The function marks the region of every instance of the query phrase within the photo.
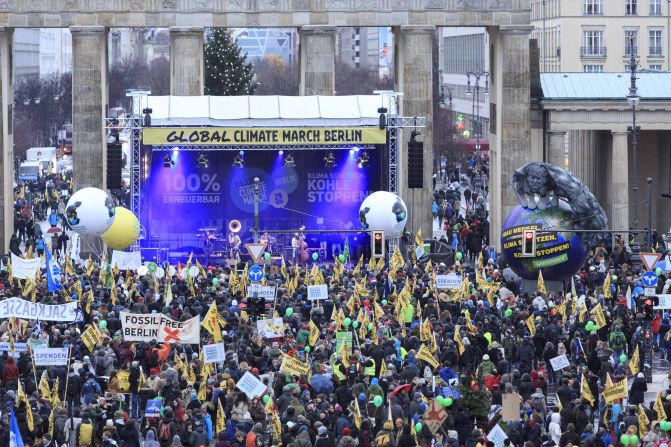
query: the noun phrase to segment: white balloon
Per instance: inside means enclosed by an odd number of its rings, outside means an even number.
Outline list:
[[[169,277],[173,277],[176,273],[177,271],[175,267],[171,265],[169,265],[167,271],[167,273]]]
[[[83,235],[98,236],[103,233],[112,225],[115,214],[115,204],[111,197],[103,190],[96,188],[88,187],[79,190],[72,195],[67,204],[65,213],[67,222],[72,229],[78,233]]]
[[[158,267],[154,274],[156,278],[161,279],[165,276],[166,272],[165,271],[162,267]]]
[[[378,191],[369,195],[361,204],[359,214],[361,223],[365,230],[383,230],[386,238],[400,237],[407,222],[407,207],[401,198],[393,193],[385,191]]]
[[[148,268],[144,265],[142,265],[138,267],[137,270],[138,275],[143,276],[147,274],[148,272]]]
[[[196,278],[199,274],[199,269],[196,267],[198,266],[190,266],[189,271],[190,275],[192,278]]]

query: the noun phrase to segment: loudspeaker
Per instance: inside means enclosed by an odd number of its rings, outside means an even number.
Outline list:
[[[122,185],[121,186],[122,167],[123,169],[122,160],[122,146],[118,143],[108,143],[107,146],[107,173],[106,171],[107,188],[112,190],[117,189],[121,189]]]
[[[424,187],[423,180],[424,163],[423,142],[419,141],[408,141],[408,188],[416,188],[420,189]]]

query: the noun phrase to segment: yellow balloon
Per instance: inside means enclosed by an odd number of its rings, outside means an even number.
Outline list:
[[[110,248],[118,250],[122,250],[127,248],[135,242],[139,236],[140,230],[140,225],[138,219],[132,212],[125,208],[121,207],[116,207],[114,221],[108,230],[100,236],[103,241],[105,241]]]

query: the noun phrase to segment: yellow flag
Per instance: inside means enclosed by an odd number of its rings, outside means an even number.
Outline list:
[[[226,421],[224,411],[221,403],[221,399],[218,399],[218,405],[216,421],[216,432],[217,434],[222,432],[225,431],[226,426],[225,428]]]
[[[27,399],[25,399],[26,413],[26,419],[28,428],[30,432],[34,432],[34,422],[32,410],[30,404]]]
[[[604,279],[603,286],[603,294],[604,298],[608,298],[611,297],[611,286],[610,288],[611,280],[611,276],[607,271]]]
[[[342,364],[346,367],[344,368],[349,368],[350,365],[348,347],[347,349],[347,344],[344,340],[341,344],[340,351],[342,362]]]
[[[50,396],[51,392],[48,381],[46,370],[42,372],[42,374],[38,387],[39,393],[41,398],[45,399],[50,400]]]
[[[18,380],[17,383],[17,391],[15,401],[17,407],[22,400],[26,400],[26,395],[20,380]]]
[[[222,339],[221,333],[221,329],[219,325],[219,314],[216,305],[216,301],[213,302],[202,323],[202,327],[212,334],[216,343],[219,343]]]
[[[358,403],[358,399],[354,399],[355,408],[354,415],[354,423],[358,430],[359,428],[360,430],[362,423],[362,419]]]
[[[595,399],[586,381],[584,376],[583,375],[581,382],[581,399],[583,399],[591,403],[590,404],[590,405],[594,406]]]
[[[638,418],[639,434],[640,438],[644,437],[649,431],[649,427],[650,425],[649,420],[644,410],[643,406],[639,403],[638,410]]]
[[[382,377],[386,375],[388,371],[387,365],[383,358],[383,360],[381,361],[379,377]]]
[[[309,345],[311,346],[315,346],[319,338],[320,333],[319,329],[312,320],[310,320],[309,327]]]
[[[197,259],[196,260],[196,265],[198,269],[200,274],[203,278],[207,278],[207,275],[203,267]]]
[[[655,403],[653,407],[654,410],[657,414],[657,420],[666,420],[667,416],[663,406],[660,393],[658,393],[656,399]]]
[[[531,315],[525,321],[530,333],[532,337],[535,336],[536,332],[536,327],[534,317],[535,316]]]
[[[465,351],[465,346],[463,345],[462,338],[459,331],[457,326],[455,330],[454,336],[453,338],[456,343],[457,343],[459,351],[459,354],[462,355]]]
[[[544,281],[542,273],[542,270],[539,270],[537,285],[537,290],[542,293],[545,294],[547,294],[547,292]]]
[[[60,378],[56,377],[54,384],[52,388],[51,398],[52,408],[54,408],[61,405],[61,401],[59,395],[59,379]]]
[[[629,365],[630,373],[633,377],[634,376],[639,372],[639,348],[638,344],[637,344],[631,359],[630,358]]]
[[[174,355],[174,360],[175,366],[178,372],[179,372],[179,376],[180,378],[185,375],[187,374],[186,366],[176,353]]]
[[[437,368],[440,364],[438,361],[424,344],[422,344],[419,349],[416,356],[417,360],[422,360],[431,365],[432,368]]]
[[[204,402],[206,399],[206,388],[207,376],[202,376],[201,380],[198,393],[197,398],[199,401]]]
[[[418,247],[423,247],[423,243],[422,232],[421,227],[417,232],[415,236],[415,245]]]
[[[192,363],[189,363],[188,369],[189,375],[188,373],[189,380],[186,382],[192,385],[195,385],[196,381],[196,377],[194,368]]]
[[[50,415],[48,421],[49,424],[48,429],[49,434],[53,437],[52,438],[53,440],[54,426],[54,408],[52,408],[50,412]]]

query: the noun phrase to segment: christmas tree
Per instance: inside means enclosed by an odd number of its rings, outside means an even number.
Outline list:
[[[252,95],[257,85],[253,80],[254,76],[252,63],[247,62],[246,54],[241,54],[241,50],[237,43],[225,29],[212,29],[206,38],[204,51],[205,73],[205,94],[219,96]]]

